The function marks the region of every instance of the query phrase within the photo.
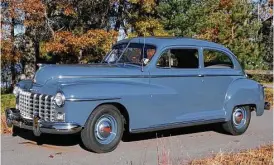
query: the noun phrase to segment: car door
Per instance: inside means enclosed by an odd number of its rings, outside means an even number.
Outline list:
[[[232,55],[220,49],[205,47],[203,49],[203,55],[202,59],[203,61],[201,71],[202,78],[203,84],[202,82],[203,103],[203,107],[206,115],[210,118],[224,118],[225,116],[224,106],[224,102],[227,90],[231,82],[238,78],[242,76],[241,71],[234,69],[234,64]]]
[[[200,49],[197,47],[170,47],[163,50],[158,59],[156,66],[150,70],[150,85],[153,87],[158,88],[157,93],[153,93],[151,97],[152,103],[155,108],[153,121],[156,125],[158,124],[184,122],[197,120],[200,117],[196,114],[202,110],[202,106],[201,102],[202,96],[201,90],[202,82],[200,75],[200,67],[199,63]]]

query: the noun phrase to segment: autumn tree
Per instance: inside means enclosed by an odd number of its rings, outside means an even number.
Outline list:
[[[2,2],[1,32],[2,38],[1,37],[3,48],[0,50],[6,53],[2,53],[2,58],[1,62],[4,62],[11,67],[12,79],[12,84],[16,83],[15,82],[16,73],[15,72],[16,70],[14,66],[15,63],[19,63],[23,65],[23,71],[26,73],[25,65],[32,64],[28,69],[31,72],[32,76],[35,70],[36,64],[39,58],[39,42],[49,36],[47,32],[46,19],[45,15],[46,11],[45,5],[39,0],[23,0],[19,1],[15,0],[8,0]],[[15,30],[20,24],[22,28],[21,33],[19,38],[19,35],[15,36]],[[10,29],[10,33],[5,33],[6,29]],[[19,52],[18,47],[22,47]],[[20,39],[20,42],[15,42],[19,39]],[[9,53],[7,52],[9,47],[10,49]],[[6,62],[9,60],[10,64]]]
[[[224,45],[232,50],[238,58],[245,69],[264,69],[265,67],[263,59],[261,55],[262,50],[259,45],[260,38],[259,31],[261,24],[254,15],[254,5],[247,0],[208,0],[194,1],[186,0],[180,1],[172,0],[170,1],[166,1],[161,3],[158,9],[163,20],[164,27],[173,33],[177,36],[189,37],[203,39],[219,43]]]
[[[74,34],[73,32],[68,31],[64,31],[56,32],[52,40],[51,40],[43,45],[44,52],[51,53],[54,55],[60,55],[60,63],[87,63],[90,61],[100,61],[103,57],[110,49],[117,39],[117,32],[112,30],[108,32],[104,30],[95,29],[93,30],[89,30],[85,33],[78,34]]]
[[[117,33],[111,30],[110,25],[109,14],[111,6],[111,2],[107,0],[103,1],[74,0],[66,1],[58,0],[60,1],[52,1],[46,5],[47,9],[47,19],[50,20],[53,34],[51,39],[44,41],[41,45],[42,55],[47,59],[60,63],[85,63],[89,61],[98,61],[110,48],[113,42],[117,40]]]
[[[18,47],[19,47],[16,43],[16,37],[15,30],[17,26],[22,24],[22,17],[20,9],[20,3],[17,2],[19,1],[13,0],[5,0],[1,2],[1,63],[2,67],[6,68],[10,68],[9,69],[11,73],[11,81],[12,87],[15,83],[16,79],[16,70],[15,65],[19,60],[21,56],[21,54]]]
[[[160,16],[159,18],[156,8],[159,3],[159,1],[153,0],[116,0],[118,1],[114,1],[111,16],[113,19],[115,30],[123,29],[125,34],[127,37],[140,36],[164,36],[168,35],[164,29],[162,24],[159,20]]]
[[[28,77],[32,77],[34,74],[37,68],[37,63],[42,63],[44,62],[41,56],[41,50],[40,52],[41,43],[45,41],[45,40],[49,40],[54,34],[54,31],[52,27],[52,22],[48,17],[49,13],[49,9],[48,6],[51,2],[52,1],[30,0],[24,0],[22,4],[22,8],[24,12],[25,16],[24,23],[25,29],[25,38],[26,42],[25,49],[25,55],[22,59],[22,63],[25,64],[25,73]]]
[[[263,9],[262,16],[262,27],[260,30],[260,31],[262,35],[262,39],[260,43],[261,46],[263,51],[262,54],[263,57],[266,62],[266,64],[268,67],[268,69],[273,69],[273,10],[272,12],[273,6],[273,0],[269,0],[268,2],[264,3],[264,2],[261,4]]]

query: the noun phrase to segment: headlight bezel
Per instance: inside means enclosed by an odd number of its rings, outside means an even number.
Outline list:
[[[59,91],[58,91],[54,97],[54,101],[55,105],[59,106],[57,107],[62,107],[65,103],[65,96],[63,92]]]

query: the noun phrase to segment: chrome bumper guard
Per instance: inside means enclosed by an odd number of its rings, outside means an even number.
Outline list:
[[[271,106],[272,105],[268,102],[265,102],[264,107],[265,110],[270,110]]]
[[[20,112],[20,110],[13,108],[9,108],[8,110],[7,108],[5,112],[6,116],[6,122],[8,126],[9,127],[16,126],[20,128],[31,130],[33,130],[33,132],[35,136],[40,136],[42,132],[43,133],[56,134],[73,134],[78,132],[82,130],[82,126],[76,123],[58,122],[50,122],[44,121],[37,116],[39,115],[33,116],[33,120],[29,119],[25,119],[21,117]]]

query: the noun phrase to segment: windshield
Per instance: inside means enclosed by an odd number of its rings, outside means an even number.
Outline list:
[[[146,45],[139,43],[130,43],[128,46],[128,43],[123,43],[125,44],[120,44],[113,47],[113,48],[106,56],[103,61],[103,62],[108,63],[122,63],[129,64],[142,65],[142,61],[143,63],[143,65],[147,65],[149,63],[156,51],[156,47],[151,45]]]

